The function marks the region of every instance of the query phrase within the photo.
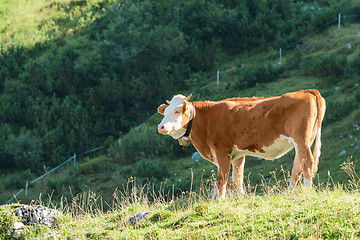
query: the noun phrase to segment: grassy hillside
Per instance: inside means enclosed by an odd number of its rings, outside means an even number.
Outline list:
[[[149,202],[150,192],[134,189],[130,190],[127,195],[114,195],[114,200],[111,211],[103,212],[101,199],[93,193],[82,194],[80,198],[74,199],[68,208],[58,208],[62,214],[57,217],[55,227],[51,228],[41,225],[29,226],[17,231],[25,239],[41,239],[50,232],[61,239],[205,239],[360,239],[359,195],[355,191],[344,190],[341,186],[334,187],[329,181],[327,185],[319,186],[314,189],[298,189],[290,194],[279,185],[275,187],[266,185],[262,194],[250,193],[243,197],[231,197],[221,201],[210,201],[202,192],[194,191],[168,202],[160,195],[153,201]],[[0,206],[0,238],[5,239],[10,239],[7,231],[15,220],[13,209],[18,205]],[[146,213],[146,217],[135,223],[129,223],[130,218],[138,215],[140,213]]]
[[[4,52],[29,54],[25,66],[7,63],[20,72],[38,67],[39,71],[32,72],[40,88],[28,96],[53,95],[44,106],[39,97],[29,109],[39,129],[26,131],[14,119],[1,125],[0,150],[6,152],[0,157],[9,165],[13,160],[13,152],[22,140],[34,143],[33,148],[39,147],[42,133],[54,153],[51,158],[60,164],[68,153],[51,137],[56,136],[70,146],[74,146],[83,151],[107,138],[101,151],[78,158],[75,164],[71,163],[62,167],[45,178],[29,186],[28,197],[22,191],[13,202],[49,205],[62,211],[54,230],[41,226],[28,227],[22,231],[26,239],[42,239],[46,232],[52,231],[71,239],[116,239],[123,238],[150,239],[169,238],[236,239],[240,238],[277,239],[325,238],[334,239],[360,238],[359,226],[358,165],[360,154],[360,31],[359,17],[344,19],[340,30],[335,23],[300,40],[296,46],[289,47],[305,29],[299,27],[296,36],[275,37],[269,45],[260,37],[254,45],[248,37],[240,40],[248,41],[246,46],[236,46],[237,37],[216,26],[201,27],[200,22],[190,10],[199,7],[196,1],[184,6],[190,19],[177,19],[174,7],[169,14],[165,3],[157,5],[154,9],[162,9],[163,20],[150,15],[151,23],[170,20],[198,24],[204,32],[192,32],[184,27],[183,31],[201,38],[207,45],[202,49],[192,41],[193,55],[186,55],[186,61],[200,54],[189,66],[197,71],[186,70],[179,87],[166,86],[161,95],[171,98],[175,88],[185,95],[192,91],[192,100],[217,100],[229,97],[273,96],[310,87],[318,89],[327,101],[327,110],[322,132],[322,152],[313,190],[298,189],[292,193],[287,192],[287,180],[292,167],[294,152],[272,162],[248,157],[245,166],[246,197],[232,196],[218,203],[207,198],[217,170],[214,165],[203,159],[190,159],[195,150],[192,146],[183,149],[172,138],[156,133],[156,127],[162,116],[156,115],[139,128],[134,128],[121,136],[121,144],[114,138],[120,132],[115,123],[120,122],[128,127],[137,125],[156,112],[156,108],[142,112],[133,122],[122,116],[100,124],[97,120],[105,116],[94,110],[95,127],[84,125],[86,109],[81,107],[102,104],[115,114],[119,114],[118,107],[126,105],[117,96],[124,83],[111,59],[107,59],[106,66],[100,64],[108,55],[97,55],[97,50],[105,49],[107,53],[114,51],[104,39],[115,41],[122,36],[114,22],[120,22],[118,12],[134,15],[134,24],[121,26],[135,39],[140,36],[136,23],[144,33],[148,26],[135,21],[142,10],[152,9],[150,5],[141,5],[141,9],[132,8],[129,14],[115,4],[113,13],[107,6],[114,1],[76,1],[58,0],[53,2],[43,1],[4,1],[0,2],[1,12],[0,37]],[[36,165],[31,161],[30,167],[36,166],[37,172],[12,168],[0,169],[0,204],[4,203],[30,180],[49,170],[51,165]],[[49,62],[57,68],[57,57],[67,64],[70,75],[64,77],[65,82],[70,94],[57,101],[53,91],[59,91],[49,79],[61,78],[64,68],[54,73],[46,67]],[[9,77],[6,71],[2,71],[1,90],[13,86],[1,99],[8,110],[15,110],[4,96],[13,97],[16,89],[28,90],[17,77],[27,79],[25,73]],[[142,57],[150,52],[144,51],[138,57],[153,79],[165,76],[159,84],[169,82],[173,73],[165,63],[167,59],[158,59],[162,73],[153,71]],[[95,89],[102,89],[98,95],[91,89],[80,93],[87,100],[88,94],[96,98],[83,102],[75,98],[78,92],[73,91],[73,82],[80,90],[88,76],[102,81]],[[7,228],[13,220],[12,205],[0,206],[0,237],[6,237]],[[146,87],[149,91],[143,96],[152,96],[152,82],[142,82],[146,75],[126,79],[133,84],[131,90]],[[150,212],[146,220],[137,225],[127,225],[126,220],[141,212]],[[220,15],[211,15],[213,22],[224,19],[231,22],[234,12],[225,7]],[[145,38],[167,33],[170,28],[162,26],[148,36],[144,35],[136,47],[146,43]],[[123,70],[130,76],[137,71],[135,62],[130,61]],[[166,48],[173,49],[171,44],[164,47],[159,41],[156,49],[149,48],[155,56]],[[320,29],[329,22],[323,20],[316,25],[313,20],[293,26],[312,24]],[[103,137],[94,140],[85,129],[89,127]],[[228,69],[234,70],[221,74],[219,87],[215,80],[216,70],[224,71]],[[280,65],[276,44],[283,45],[283,59]],[[226,36],[220,43],[205,38],[210,34],[217,37]],[[180,68],[185,60],[176,58],[173,67]],[[41,117],[35,113],[48,107],[50,111]],[[325,18],[332,12],[325,9],[319,15]],[[273,37],[272,28],[270,24],[264,31]],[[54,122],[54,116],[71,122]],[[24,152],[32,154],[28,159],[37,159],[37,155],[30,151]],[[14,116],[4,108],[2,116]],[[40,55],[35,57],[33,49],[40,49]],[[167,100],[157,96],[158,105]],[[255,31],[255,24],[243,31]],[[14,132],[9,131],[12,122],[16,125]],[[130,96],[130,91],[120,91],[125,96]],[[116,76],[106,75],[110,68]],[[24,97],[24,101],[14,106],[27,103],[29,98]],[[136,110],[145,107],[135,103]],[[214,4],[205,9],[210,12]],[[268,19],[255,18],[260,22]],[[64,61],[74,57],[75,61]],[[110,132],[106,126],[113,127]]]
[[[30,50],[36,44],[40,45],[57,39],[70,33],[76,32],[90,24],[101,16],[101,12],[88,10],[102,9],[100,8],[110,1],[95,0],[85,1],[58,0],[50,1],[35,1],[19,0],[15,1],[5,0],[0,2],[0,14],[1,18],[0,31],[0,38],[1,46],[6,49],[10,49],[13,47],[23,47]],[[85,15],[86,12],[90,14]]]
[[[239,49],[232,45],[226,48],[222,45],[213,52],[216,57],[211,70],[212,74],[200,71],[191,73],[189,77],[183,80],[183,95],[193,91],[193,100],[216,100],[228,97],[273,96],[301,89],[318,88],[327,101],[327,111],[322,135],[323,146],[319,166],[319,172],[315,180],[315,185],[329,181],[329,171],[334,182],[347,183],[348,177],[341,169],[341,164],[349,158],[356,162],[359,157],[359,140],[360,62],[360,43],[358,18],[344,20],[341,30],[333,25],[320,32],[303,39],[296,47],[283,49],[283,62],[279,65],[278,50],[271,47],[264,48],[264,43],[239,53]],[[197,189],[204,183],[209,184],[216,173],[215,166],[203,159],[190,160],[195,148],[182,149],[172,138],[161,136],[156,133],[156,125],[161,121],[161,116],[157,115],[141,127],[121,136],[121,146],[111,137],[104,143],[105,147],[102,152],[78,159],[77,165],[70,164],[31,186],[27,197],[22,193],[16,197],[18,201],[25,203],[40,198],[50,198],[59,205],[62,195],[70,201],[79,194],[91,190],[102,196],[110,207],[115,189],[123,190],[130,179],[140,185],[148,183],[158,190],[177,195],[192,188]],[[105,6],[108,1],[57,1],[52,4],[40,1],[23,14],[16,14],[9,10],[3,11],[4,17],[3,33],[9,33],[9,37],[4,40],[6,48],[23,41],[24,48],[30,48],[46,39],[55,39],[51,44],[67,54],[67,49],[86,52],[94,37],[90,31],[98,31],[95,23],[108,10]],[[47,122],[55,126],[56,130],[45,134],[50,144],[56,150],[53,156],[60,163],[65,155],[51,137],[59,133],[59,139],[65,139],[61,133],[77,128],[69,134],[72,144],[84,148],[77,139],[81,136],[90,145],[94,144],[81,122],[83,117],[82,103],[74,100],[74,93],[60,104],[51,101],[47,103],[54,110],[47,114]],[[245,168],[246,182],[250,184],[247,191],[251,192],[255,189],[261,192],[261,184],[265,183],[270,184],[284,175],[287,176],[292,167],[293,151],[283,158],[273,161],[265,161],[248,157]],[[49,170],[49,166],[45,164],[38,168],[39,173],[14,169],[5,170],[1,169],[0,182],[0,202],[5,202],[24,185],[25,181],[34,179],[43,172]],[[115,98],[105,103],[114,103],[117,95],[113,85],[102,78],[106,82],[98,88],[103,89],[102,96],[106,96],[110,92]],[[82,71],[90,66],[99,66],[96,61],[89,64],[81,65],[89,56],[85,54],[78,58],[76,70]],[[220,86],[214,82],[215,71],[235,68],[237,70],[221,74]],[[81,121],[58,124],[53,123],[53,115],[69,120],[77,119]],[[38,143],[38,136],[34,137],[28,132],[18,129],[18,131],[33,142]],[[46,52],[45,56],[40,56],[39,64],[48,63],[47,59],[51,54]],[[26,29],[32,29],[39,38],[27,37]],[[43,120],[34,114],[39,128],[44,131]],[[96,122],[97,130],[106,135],[103,125]],[[28,4],[20,2],[17,6],[20,13]],[[4,161],[12,162],[10,156],[3,155]],[[34,110],[47,108],[40,104],[35,106]],[[8,84],[16,86],[18,82],[9,80]],[[289,46],[294,41],[299,39],[289,38]],[[10,2],[3,5],[12,10]],[[352,44],[356,48],[348,48],[347,43]],[[6,133],[8,124],[1,129]],[[34,19],[23,24],[24,19]],[[126,121],[123,116],[118,122]],[[100,103],[94,100],[88,104]],[[54,22],[43,20],[51,18]],[[82,25],[84,32],[78,30]],[[47,89],[45,82],[42,88]],[[112,124],[117,119],[111,119]],[[115,78],[110,81],[118,82]],[[141,119],[145,118],[142,112]],[[118,31],[111,29],[112,33]],[[101,22],[102,27],[106,22]],[[102,116],[96,115],[101,120]],[[205,88],[201,87],[210,84]]]
[[[320,61],[323,57],[327,61],[327,55],[334,59],[345,59],[347,65],[356,64],[359,58],[360,48],[348,49],[345,45],[350,42],[355,45],[360,45],[360,38],[357,34],[360,30],[359,24],[348,24],[339,30],[336,26],[331,27],[321,33],[306,39],[300,47],[286,51],[281,65],[277,64],[278,58],[274,51],[265,51],[254,54],[226,56],[227,60],[220,69],[230,68],[239,64],[243,64],[243,69],[222,74],[219,87],[214,80],[196,79],[198,88],[193,92],[193,100],[217,100],[223,98],[237,96],[243,97],[254,96],[272,96],[302,89],[313,88],[319,89],[327,102],[327,111],[322,134],[322,153],[319,165],[319,171],[315,178],[315,184],[320,184],[329,180],[329,172],[334,182],[346,183],[349,177],[341,169],[341,164],[351,158],[354,162],[358,161],[360,155],[359,144],[360,134],[359,127],[360,111],[359,107],[360,79],[358,74],[346,75],[346,66],[343,67],[344,74],[337,75],[327,72],[326,65]],[[172,138],[161,136],[156,133],[156,126],[161,120],[161,116],[157,115],[139,129],[135,129],[122,138],[122,147],[112,143],[107,148],[107,152],[95,158],[79,159],[77,166],[69,165],[31,187],[28,198],[21,194],[17,198],[22,202],[27,202],[38,198],[40,193],[44,196],[50,195],[54,201],[58,202],[61,196],[71,199],[73,193],[91,190],[104,197],[107,202],[111,202],[113,191],[117,188],[122,190],[132,176],[137,184],[153,183],[157,190],[162,189],[167,192],[181,193],[190,189],[191,183],[195,189],[201,185],[201,181],[211,181],[216,172],[216,167],[204,159],[190,160],[195,148],[182,149]],[[294,153],[291,152],[282,158],[274,161],[266,161],[248,157],[246,162],[245,169],[246,182],[250,183],[248,192],[255,188],[261,190],[260,185],[264,182],[273,183],[275,178],[282,178],[285,173],[287,177],[292,167]],[[256,67],[260,62],[255,59],[270,59],[264,63],[270,63],[277,74],[276,80],[264,83],[258,83],[253,87],[242,89],[238,85],[243,73],[247,68]],[[1,195],[3,200],[11,196],[10,191],[16,192],[18,188],[11,188],[12,181],[16,176],[3,177],[8,191],[2,191]],[[208,87],[203,90],[198,87],[208,83]],[[342,68],[342,64],[337,64],[333,69]]]

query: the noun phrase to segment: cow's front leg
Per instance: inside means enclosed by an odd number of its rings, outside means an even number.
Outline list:
[[[228,153],[223,151],[217,151],[216,153],[216,157],[218,165],[217,187],[218,191],[218,195],[219,199],[224,199],[225,197],[226,192],[226,188],[228,180],[230,168],[230,161]]]
[[[236,192],[239,194],[245,194],[243,183],[244,174],[245,156],[240,158],[239,158],[234,161],[233,162],[232,164],[233,168],[232,179],[236,187]]]

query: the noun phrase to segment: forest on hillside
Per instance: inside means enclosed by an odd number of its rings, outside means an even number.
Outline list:
[[[113,141],[143,121],[152,114],[158,105],[174,93],[189,89],[199,76],[205,78],[221,61],[221,51],[230,55],[243,52],[250,48],[285,47],[309,33],[310,29],[315,29],[328,23],[340,12],[347,14],[359,12],[360,6],[351,4],[348,0],[336,1],[317,1],[317,5],[311,9],[305,8],[303,2],[284,0],[185,0],[156,1],[144,0],[113,1],[109,0],[99,1],[94,5],[92,1],[78,0],[65,5],[52,1],[53,6],[69,13],[69,15],[53,17],[54,24],[64,29],[59,36],[52,31],[44,32],[49,36],[49,40],[25,46],[21,41],[4,40],[0,44],[0,169],[29,169],[35,173],[42,173],[44,168],[56,166],[67,156]],[[80,8],[82,18],[77,19],[71,18],[71,9]],[[91,18],[88,24],[76,28],[76,24]],[[349,69],[358,72],[360,59],[357,65]],[[247,87],[250,80],[245,79],[241,86]],[[6,10],[0,13],[6,16]],[[87,10],[81,10],[85,5]]]

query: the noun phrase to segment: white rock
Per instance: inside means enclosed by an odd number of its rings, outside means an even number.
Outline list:
[[[25,227],[25,225],[21,222],[14,222],[13,227],[13,229],[17,230]]]
[[[50,227],[54,227],[55,223],[54,219],[55,215],[61,214],[61,213],[53,209],[41,206],[29,206],[25,205],[15,209],[15,212],[19,219],[21,219],[22,223],[26,225],[31,225],[42,224],[46,225]]]

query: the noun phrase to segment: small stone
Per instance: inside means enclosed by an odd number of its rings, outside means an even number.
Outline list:
[[[347,43],[346,46],[347,47],[350,49],[355,48],[355,45],[351,43]]]
[[[13,234],[13,238],[16,239],[17,239],[21,236],[22,232],[18,230],[15,230]]]
[[[145,219],[150,213],[151,212],[144,212],[137,214],[137,215],[130,218],[127,223],[130,224],[137,224],[141,221]]]
[[[194,152],[192,155],[191,159],[194,160],[201,158],[201,156],[198,152]]]
[[[15,211],[17,217],[20,217],[22,214],[21,208],[16,208]]]
[[[342,150],[339,154],[339,156],[342,156],[346,154],[346,150]]]
[[[59,234],[61,233],[55,232],[50,231],[44,234],[44,238],[58,238],[62,235]]]

